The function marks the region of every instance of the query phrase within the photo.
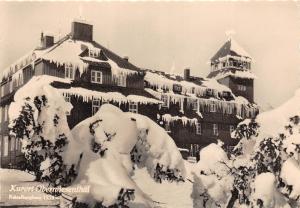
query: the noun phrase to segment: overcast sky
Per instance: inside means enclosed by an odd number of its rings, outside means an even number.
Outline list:
[[[71,21],[75,18],[82,17],[94,24],[94,39],[122,56],[129,56],[130,61],[140,67],[169,71],[174,67],[176,73],[182,74],[184,68],[190,68],[192,75],[206,76],[209,72],[208,61],[227,39],[225,32],[229,30],[235,30],[234,39],[254,58],[253,71],[258,78],[255,82],[255,99],[257,103],[266,106],[270,105],[276,107],[292,96],[295,90],[300,88],[300,8],[299,3],[291,2],[155,2],[148,3],[144,2],[79,2],[73,3],[59,2],[52,3],[30,2],[0,3],[0,69],[3,70],[15,60],[38,45],[41,31],[50,31],[57,35],[64,35],[70,31]]]

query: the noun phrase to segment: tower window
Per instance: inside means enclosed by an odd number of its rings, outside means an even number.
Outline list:
[[[218,131],[218,125],[217,124],[213,124],[213,134],[214,136],[218,136],[219,132]]]

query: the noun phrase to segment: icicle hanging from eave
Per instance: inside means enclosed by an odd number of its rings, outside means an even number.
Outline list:
[[[57,89],[63,93],[67,93],[76,97],[77,98],[82,98],[84,103],[85,102],[89,102],[94,100],[95,99],[100,99],[107,102],[111,102],[109,101],[115,102],[119,104],[122,104],[131,102],[143,104],[153,104],[153,103],[157,104],[161,103],[161,101],[154,99],[136,95],[131,95],[125,96],[122,94],[118,92],[105,92],[93,91],[81,88],[70,88],[68,89]]]
[[[182,122],[183,126],[190,125],[195,125],[198,120],[195,118],[191,118],[193,119],[188,118],[185,116],[179,117],[181,116],[172,116],[169,114],[163,114],[162,116],[162,120],[167,123],[170,124],[172,122],[180,120]]]

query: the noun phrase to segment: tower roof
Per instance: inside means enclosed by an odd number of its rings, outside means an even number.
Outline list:
[[[227,55],[243,57],[246,57],[251,59],[251,57],[236,41],[231,37],[230,37],[217,52],[211,59],[211,62],[214,62],[220,58],[227,56]]]

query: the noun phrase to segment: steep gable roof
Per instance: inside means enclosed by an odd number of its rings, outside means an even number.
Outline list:
[[[216,61],[220,58],[224,57],[228,55],[234,56],[245,57],[251,58],[251,56],[236,42],[233,38],[229,38],[217,52],[211,59],[211,62],[215,62]]]

